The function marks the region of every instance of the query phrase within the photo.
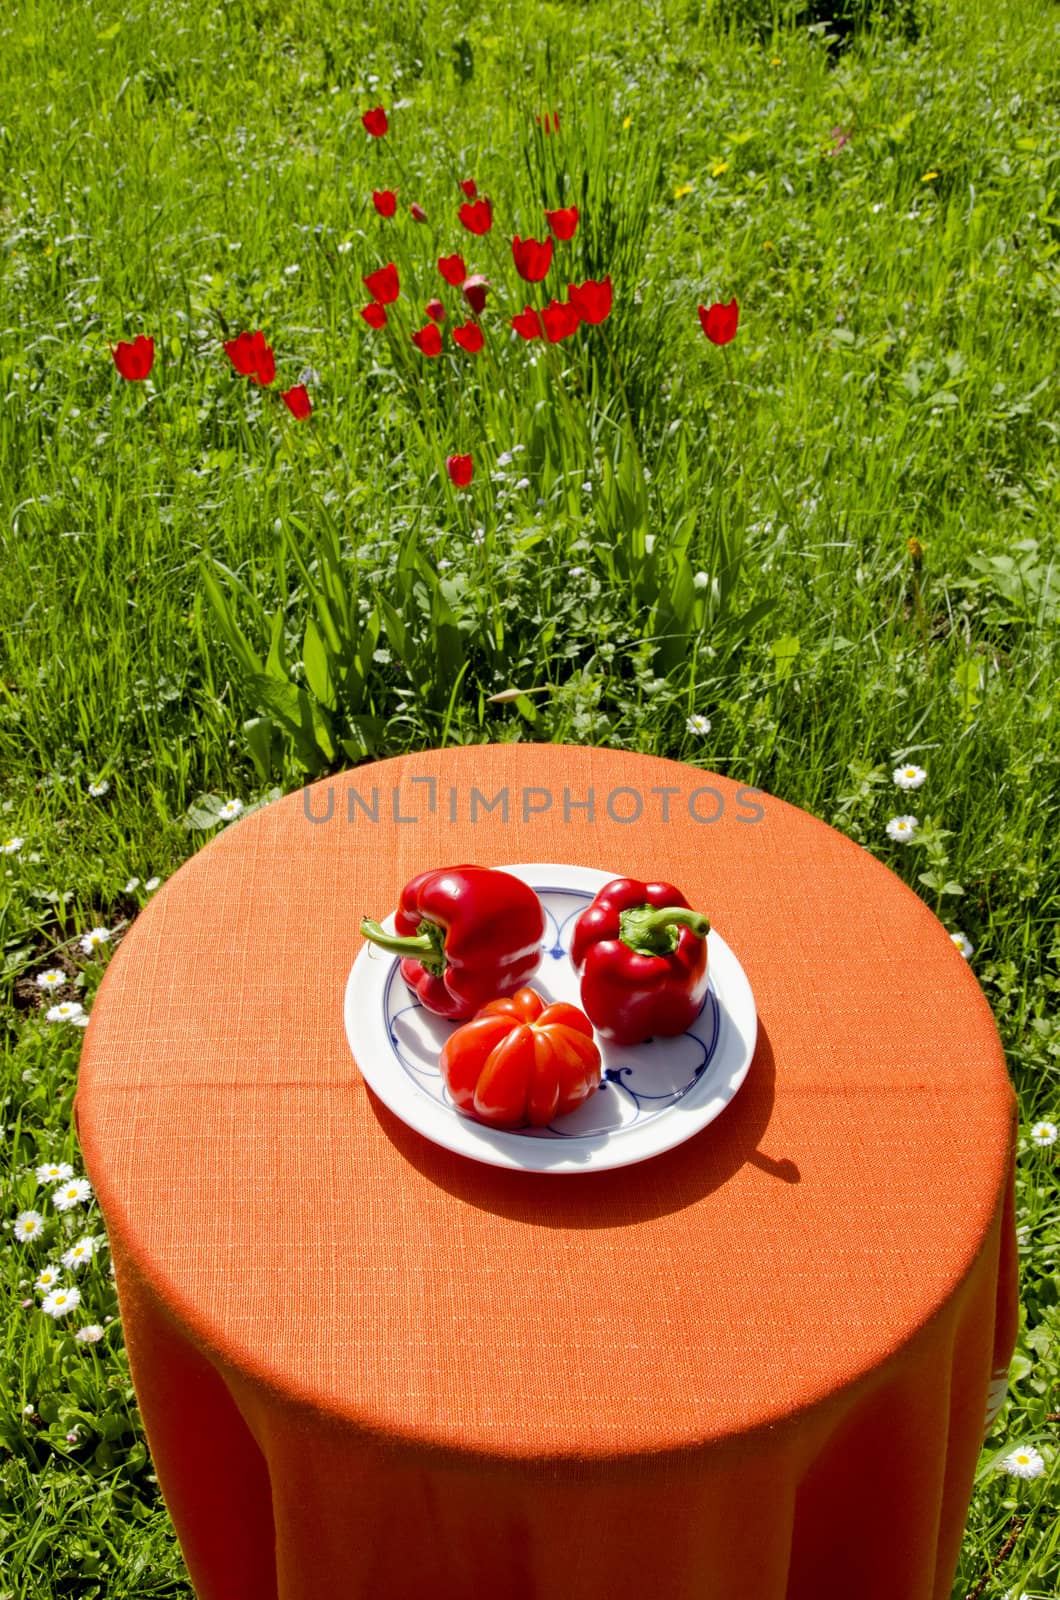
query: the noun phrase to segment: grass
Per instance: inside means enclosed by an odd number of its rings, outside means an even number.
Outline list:
[[[32,1169],[77,1156],[70,1119],[80,1034],[45,1022],[35,974],[58,963],[87,1010],[108,956],[84,957],[78,935],[128,923],[149,892],[128,882],[166,875],[214,829],[221,799],[255,802],[350,761],[448,742],[545,738],[654,751],[760,785],[832,822],[879,854],[976,948],[971,961],[997,1016],[1022,1110],[1019,1174],[1023,1323],[1008,1401],[986,1445],[953,1597],[1056,1594],[1060,1329],[1055,1151],[1028,1136],[1037,1120],[1060,1121],[1057,633],[1057,21],[1038,0],[921,5],[919,30],[879,23],[839,42],[759,7],[662,0],[638,7],[410,3],[360,17],[324,3],[62,7],[26,1],[0,23],[6,77],[0,187],[0,835],[24,841],[0,862],[5,1223],[43,1198]],[[40,1246],[8,1242],[0,1461],[6,1596],[189,1596],[134,1407],[98,1210],[53,1216]],[[564,259],[575,282],[612,273],[613,315],[560,345],[525,345],[504,333],[504,315],[534,301],[494,243],[501,233],[542,236],[541,205],[578,204],[583,219]],[[442,288],[432,261],[456,249],[493,279],[482,357],[417,360],[406,338],[364,326],[362,275],[393,258],[415,304]],[[100,1343],[84,1345],[39,1310],[36,1272],[88,1230],[102,1247],[77,1280]],[[280,388],[306,377],[316,410],[306,425],[229,369],[222,338],[259,326],[276,349]],[[158,341],[150,385],[122,384],[107,345],[145,331]],[[478,242],[450,220],[470,174],[495,203],[496,231]],[[695,307],[738,297],[741,327],[723,350],[702,338]],[[1047,1472],[1023,1484],[990,1464],[1022,1441],[1036,1441]],[[443,459],[469,451],[476,461],[470,491],[453,492]],[[359,116],[380,101],[390,108],[392,137],[370,142]],[[928,768],[925,788],[903,796],[889,774],[906,760]],[[911,846],[887,839],[887,818],[913,810],[922,824]],[[398,188],[398,217],[377,218],[371,188]],[[559,109],[558,135],[534,119]]]

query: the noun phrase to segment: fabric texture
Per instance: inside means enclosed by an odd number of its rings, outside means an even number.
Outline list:
[[[75,1110],[83,1155],[108,1227],[133,1378],[156,1470],[200,1600],[421,1600],[631,1600],[653,1590],[671,1600],[949,1600],[986,1416],[1016,1344],[1017,1292],[1013,1195],[1016,1104],[993,1019],[976,978],[928,907],[869,852],[794,807],[690,766],[606,749],[514,744],[405,755],[328,779],[236,822],[181,868],[138,918],[107,969],[85,1039]],[[755,991],[760,1039],[746,1083],[718,1119],[679,1147],[636,1166],[569,1176],[503,1171],[448,1153],[407,1128],[367,1089],[344,1035],[343,994],[365,915],[384,917],[416,872],[462,863],[571,863],[679,886],[733,948]]]

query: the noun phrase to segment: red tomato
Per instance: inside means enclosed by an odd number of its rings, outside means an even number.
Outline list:
[[[583,1103],[599,1086],[601,1059],[588,1016],[565,1002],[547,1005],[532,988],[523,987],[510,996],[487,1003],[472,1020],[452,1032],[441,1053],[440,1069],[458,1109],[483,1122],[496,1127],[542,1127]]]

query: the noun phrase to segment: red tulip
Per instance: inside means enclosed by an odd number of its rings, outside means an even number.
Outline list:
[[[489,286],[488,280],[482,274],[476,274],[466,279],[462,285],[462,292],[475,315],[480,315],[484,308]]]
[[[553,241],[549,239],[543,243],[533,239],[522,240],[519,236],[515,236],[512,243],[513,260],[517,271],[524,280],[531,282],[541,282],[546,275],[551,264],[553,252]]]
[[[434,323],[440,323],[445,317],[446,313],[444,307],[440,301],[436,299],[432,299],[426,305],[425,309],[428,316]]]
[[[397,299],[400,293],[398,272],[395,264],[391,262],[362,279],[374,299],[381,304],[389,304]]]
[[[483,235],[489,232],[492,226],[492,206],[488,197],[477,200],[466,202],[459,207],[458,218],[468,231],[476,235]]]
[[[390,218],[394,216],[396,209],[397,199],[395,191],[388,190],[374,190],[372,197],[375,208],[380,215],[385,218]]]
[[[541,313],[545,334],[549,342],[555,343],[573,334],[576,330],[581,319],[576,306],[570,302],[561,302],[551,299],[548,306]]]
[[[375,329],[379,329],[386,325],[388,319],[385,308],[382,304],[373,301],[361,310],[361,315],[368,325]]]
[[[543,124],[544,132],[547,134],[554,132],[558,132],[559,124],[559,118],[558,113],[552,113],[551,126],[549,113],[545,113]],[[539,114],[534,117],[538,125],[542,125],[542,118]]]
[[[455,343],[469,353],[476,353],[483,347],[484,337],[481,329],[474,321],[453,327],[453,338]]]
[[[364,126],[370,135],[377,138],[384,136],[388,131],[388,121],[385,109],[381,106],[363,114],[361,119]]]
[[[426,357],[436,357],[441,353],[442,345],[442,338],[439,329],[433,322],[429,322],[424,328],[415,332],[411,335],[412,341]]]
[[[525,341],[542,336],[542,325],[537,311],[532,308],[527,308],[512,318],[512,326]]]
[[[474,180],[469,178],[464,180],[459,184],[462,191],[468,199],[474,199],[477,195],[477,186]]]
[[[124,379],[131,381],[141,381],[147,378],[151,370],[154,357],[154,343],[153,338],[140,334],[131,343],[120,341],[111,351],[117,370]]]
[[[579,286],[568,284],[570,302],[576,309],[581,320],[593,324],[600,324],[609,316],[612,306],[612,283],[609,275],[602,280],[587,280]]]
[[[281,392],[281,398],[287,406],[293,417],[297,420],[304,420],[311,414],[312,406],[306,388],[302,385],[296,385],[287,391]]]
[[[576,206],[549,211],[545,210],[545,217],[552,232],[557,240],[564,241],[571,239],[575,233],[579,219],[579,212]]]
[[[420,223],[426,223],[428,219],[425,211],[418,203],[414,202],[410,205],[410,213],[413,219]]]
[[[270,384],[275,376],[275,364],[273,350],[266,344],[264,334],[260,330],[253,333],[241,332],[235,340],[226,341],[224,347],[235,370],[260,386]]]
[[[458,254],[438,259],[437,264],[439,271],[447,283],[454,287],[459,287],[464,281],[467,276],[466,266],[462,257]]]
[[[459,488],[466,488],[471,482],[473,475],[473,462],[472,455],[449,455],[446,460],[447,472],[454,485]]]
[[[701,305],[698,308],[699,319],[704,333],[711,342],[717,345],[724,345],[731,341],[737,329],[739,310],[737,301],[734,297],[728,304],[715,303],[708,308]]]

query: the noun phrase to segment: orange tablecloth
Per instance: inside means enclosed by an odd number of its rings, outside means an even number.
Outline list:
[[[509,744],[403,757],[327,780],[235,823],[180,869],[137,920],[109,965],[86,1037],[75,1111],[84,1157],[109,1229],[132,1372],[158,1477],[200,1600],[493,1600],[624,1600],[651,1592],[675,1600],[949,1600],[991,1388],[1014,1350],[1017,1308],[1012,1191],[1015,1102],[992,1017],[975,977],[927,907],[869,853],[795,808],[766,795],[755,802],[726,780],[680,764],[597,749]],[[719,1119],[681,1146],[638,1166],[573,1176],[533,1175],[474,1164],[413,1134],[366,1089],[343,1034],[343,993],[364,914],[385,915],[415,872],[461,862],[567,862],[680,885],[734,949],[756,993],[761,1033],[747,1082]]]

